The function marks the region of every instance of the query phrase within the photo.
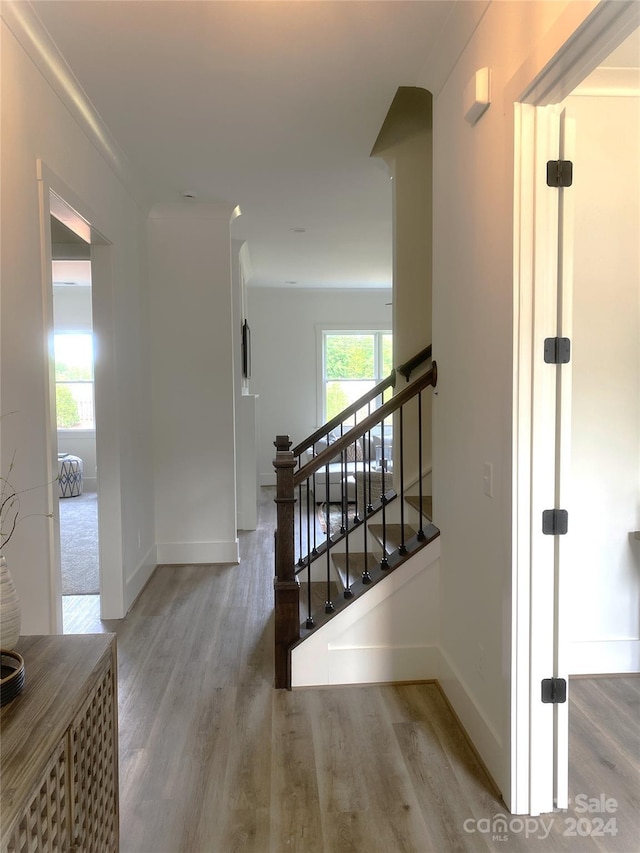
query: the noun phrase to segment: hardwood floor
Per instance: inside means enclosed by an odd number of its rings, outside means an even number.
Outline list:
[[[535,818],[510,818],[435,684],[367,686],[279,691],[273,690],[273,490],[263,489],[258,531],[240,534],[242,562],[237,566],[159,567],[126,620],[101,623],[97,614],[68,615],[67,631],[114,631],[118,634],[121,853],[283,853],[289,851],[328,853],[447,853],[454,851],[554,851],[636,853],[639,848],[639,728],[640,682],[638,678],[572,679],[570,788],[574,802],[569,812]],[[580,795],[616,800],[615,812],[582,812]],[[500,814],[510,823],[505,840],[495,819]]]

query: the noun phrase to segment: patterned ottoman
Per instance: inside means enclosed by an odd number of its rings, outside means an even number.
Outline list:
[[[82,495],[83,481],[83,460],[76,456],[62,453],[58,455],[58,465],[59,473],[58,477],[60,498],[64,498]]]

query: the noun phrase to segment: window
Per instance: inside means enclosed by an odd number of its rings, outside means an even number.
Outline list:
[[[54,338],[56,394],[57,428],[62,429],[95,429],[94,408],[93,346],[93,337],[91,333],[81,332],[55,333]]]
[[[323,331],[322,342],[323,388],[323,420],[329,420],[372,388],[380,381],[392,372],[392,333],[386,330],[374,331],[366,331]],[[355,423],[353,416],[347,423]]]

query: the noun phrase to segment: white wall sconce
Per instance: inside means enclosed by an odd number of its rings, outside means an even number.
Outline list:
[[[463,96],[464,118],[473,126],[490,106],[490,70],[487,66],[478,70],[465,88]]]

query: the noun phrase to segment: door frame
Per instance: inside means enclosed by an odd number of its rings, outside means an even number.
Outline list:
[[[548,631],[562,614],[555,613],[548,595],[556,588],[555,570],[561,537],[541,535],[540,507],[551,498],[547,508],[557,506],[555,484],[555,411],[552,430],[550,404],[555,386],[555,371],[543,372],[534,368],[542,361],[541,337],[552,336],[557,318],[558,217],[553,195],[539,192],[541,173],[548,152],[557,151],[559,115],[551,106],[559,103],[616,47],[640,25],[640,3],[602,0],[539,72],[531,75],[531,64],[526,62],[507,90],[514,105],[514,276],[513,357],[513,485],[511,724],[511,779],[510,808],[513,813],[538,814],[567,806],[567,769],[555,748],[566,753],[568,734],[568,709],[541,705],[539,686],[542,677],[551,677],[562,663],[563,652]],[[552,461],[541,466],[539,459]]]
[[[95,416],[96,426],[96,455],[99,472],[98,478],[100,597],[100,614],[102,619],[122,618],[126,613],[125,607],[122,551],[122,520],[119,436],[117,419],[115,358],[113,308],[112,244],[96,226],[97,218],[77,195],[40,159],[37,163],[37,177],[40,207],[44,326],[47,342],[49,386],[45,389],[48,430],[51,437],[49,444],[47,480],[51,485],[48,501],[52,517],[59,520],[59,502],[57,486],[57,427],[55,413],[55,378],[53,372],[53,296],[50,215],[56,215],[89,244],[91,249],[93,334],[97,353],[94,369]],[[62,633],[61,562],[59,524],[52,524],[49,547],[51,556],[52,588],[51,613],[56,632]]]

